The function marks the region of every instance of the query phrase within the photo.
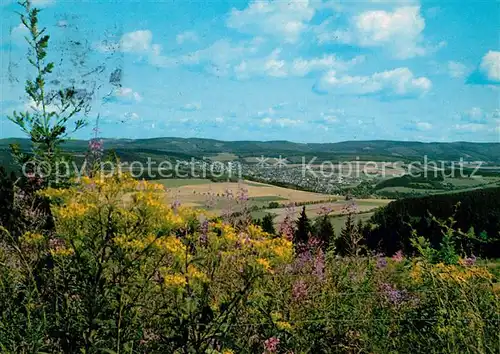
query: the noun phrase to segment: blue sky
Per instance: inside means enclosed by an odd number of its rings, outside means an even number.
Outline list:
[[[201,137],[229,140],[288,140],[302,142],[331,142],[349,140],[388,139],[395,140],[500,142],[500,5],[499,1],[335,0],[239,1],[163,1],[157,0],[117,1],[35,0],[35,4],[43,9],[40,18],[51,36],[51,58],[59,65],[54,78],[63,81],[78,78],[77,84],[83,87],[97,87],[88,119],[92,125],[99,114],[101,135],[107,137],[143,138],[164,136]],[[25,32],[15,11],[19,9],[13,0],[3,0],[0,6],[1,102],[0,137],[23,136],[5,117],[14,110],[30,109],[30,104],[23,92],[23,81],[31,74],[24,59],[27,49],[23,37]],[[110,74],[121,69],[120,87],[109,84]],[[88,139],[93,132],[90,126],[75,136]]]

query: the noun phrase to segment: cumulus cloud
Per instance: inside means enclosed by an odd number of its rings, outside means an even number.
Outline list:
[[[151,31],[147,30],[140,30],[132,32],[126,33],[121,37],[119,44],[119,49],[124,52],[147,53],[153,50],[152,38],[153,38]]]
[[[468,71],[468,70],[467,66],[459,62],[452,61],[448,61],[447,66],[450,77],[455,78],[461,78],[465,77]]]
[[[431,81],[425,77],[415,77],[413,73],[407,68],[398,68],[393,70],[375,73],[369,76],[361,76],[339,75],[336,71],[331,71],[325,74],[316,84],[314,88],[318,93],[330,93],[344,95],[377,95],[385,97],[402,97],[409,98],[421,96],[426,93],[431,89],[432,85]]]
[[[179,33],[176,37],[176,41],[178,44],[182,44],[186,42],[195,42],[199,39],[197,34],[193,31],[184,31],[186,32]]]
[[[500,82],[500,52],[494,51],[489,51],[482,59],[481,63],[479,67],[480,72],[489,80],[495,82]]]
[[[380,47],[388,49],[394,58],[403,59],[425,55],[427,50],[422,46],[423,35],[423,31],[425,27],[425,19],[422,17],[419,6],[406,6],[397,8],[392,11],[378,10],[366,11],[354,16],[350,19],[349,25],[347,29],[339,30],[330,30],[330,22],[325,23],[316,28],[317,37],[320,43],[329,42],[337,42],[355,45],[362,47]]]
[[[492,85],[500,85],[500,51],[488,51],[482,58],[478,68],[467,78],[467,83],[471,84]]]
[[[313,1],[305,0],[271,1],[253,0],[244,10],[232,9],[226,23],[229,28],[235,29],[241,32],[256,35],[267,35],[293,43],[297,41],[302,33],[308,28],[308,24],[314,15],[315,11],[313,5]]]
[[[281,49],[276,49],[267,56],[262,58],[256,58],[243,60],[233,68],[236,78],[244,79],[256,76],[287,77],[303,77],[316,72],[321,72],[334,70],[343,72],[364,61],[364,56],[359,56],[349,60],[344,60],[333,55],[323,55],[322,57],[310,58],[304,58],[300,57],[292,60],[288,60],[281,58]]]

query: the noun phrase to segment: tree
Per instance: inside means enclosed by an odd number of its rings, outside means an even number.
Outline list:
[[[86,125],[86,121],[82,119],[76,119],[74,128],[68,133],[66,124],[87,106],[89,96],[86,90],[78,90],[74,87],[50,90],[46,86],[47,77],[51,74],[55,66],[53,62],[47,61],[47,50],[50,36],[46,32],[46,28],[39,29],[38,19],[39,9],[33,8],[30,0],[19,3],[24,8],[24,13],[20,14],[22,24],[28,30],[29,34],[26,38],[29,45],[28,61],[35,71],[35,78],[26,80],[25,89],[29,99],[32,111],[20,112],[15,112],[7,118],[18,126],[31,140],[33,145],[31,154],[27,155],[21,152],[19,145],[11,144],[11,150],[15,159],[21,166],[29,162],[29,172],[44,178],[44,184],[51,184],[58,181],[57,170],[60,166],[56,163],[64,159],[60,151],[60,146],[65,140],[69,133],[77,131]]]
[[[309,236],[311,232],[311,225],[309,220],[307,216],[305,206],[303,206],[301,213],[296,223],[297,227],[294,236],[293,242],[295,246],[303,245],[307,244],[309,240]]]
[[[353,213],[348,213],[345,224],[341,231],[339,238],[335,241],[336,251],[339,255],[352,256],[356,256],[360,254],[361,248],[361,242],[363,239],[363,234],[359,230],[359,223],[356,227],[353,216]]]
[[[316,236],[321,243],[322,250],[327,250],[329,247],[334,237],[334,230],[332,225],[327,215],[325,215],[317,219],[316,226]]]
[[[267,213],[263,218],[261,222],[261,226],[264,232],[266,232],[272,235],[275,235],[276,233],[274,226],[273,219],[275,218],[269,213]]]

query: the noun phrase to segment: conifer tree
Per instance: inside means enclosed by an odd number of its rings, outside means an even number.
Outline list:
[[[307,216],[305,206],[303,206],[301,213],[296,223],[297,227],[294,236],[293,242],[295,246],[303,245],[307,244],[309,240],[309,236],[311,232],[311,226],[309,218]]]
[[[263,230],[264,231],[272,235],[275,235],[276,233],[273,222],[273,216],[269,213],[267,213],[263,218],[261,222],[261,226]]]

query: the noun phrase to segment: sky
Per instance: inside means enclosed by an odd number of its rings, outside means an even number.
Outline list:
[[[74,134],[75,138],[90,138],[98,116],[100,137],[141,138],[170,136],[211,138],[222,140],[287,140],[299,142],[333,142],[349,140],[391,140],[500,142],[500,2],[492,0],[391,0],[281,0],[277,1],[169,0],[114,1],[34,0],[34,5],[41,8],[40,21],[50,35],[49,59],[55,62],[56,68],[49,81],[49,86],[70,85],[93,92],[91,108],[86,114],[90,126]],[[24,81],[34,74],[26,60],[27,47],[24,37],[26,33],[16,13],[21,8],[12,0],[0,0],[0,67],[1,105],[0,138],[24,136],[7,118],[13,112],[33,109],[24,92]]]

